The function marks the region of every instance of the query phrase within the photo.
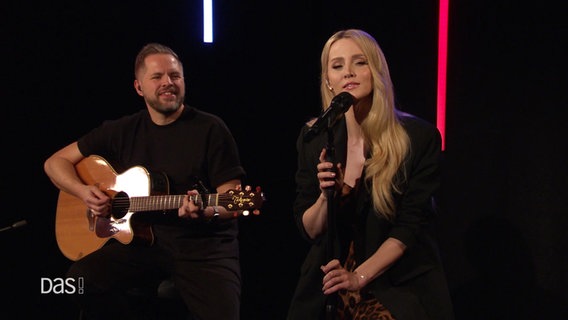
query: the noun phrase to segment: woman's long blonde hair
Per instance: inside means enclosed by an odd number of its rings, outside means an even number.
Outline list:
[[[372,189],[372,197],[375,209],[381,215],[390,220],[394,218],[396,207],[393,193],[400,193],[397,177],[397,173],[410,149],[409,137],[399,121],[399,112],[396,108],[394,100],[394,90],[385,56],[377,42],[372,36],[361,30],[349,29],[337,32],[328,39],[322,51],[321,58],[321,81],[320,90],[324,106],[329,106],[334,95],[329,89],[325,81],[327,77],[327,69],[330,49],[333,43],[340,39],[347,38],[352,39],[361,49],[366,57],[371,71],[373,84],[372,103],[369,113],[361,125],[366,145],[366,150],[370,150],[370,157],[366,161],[365,182],[370,182]]]

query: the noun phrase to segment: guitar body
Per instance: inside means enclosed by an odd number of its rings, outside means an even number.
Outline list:
[[[85,184],[96,186],[111,198],[111,208],[109,217],[98,217],[93,215],[81,199],[60,190],[56,212],[55,231],[57,243],[62,253],[71,260],[76,261],[104,246],[107,241],[114,239],[124,244],[139,243],[149,245],[153,244],[154,238],[151,225],[148,219],[138,219],[141,212],[172,210],[181,207],[186,195],[169,195],[169,182],[166,175],[153,173],[140,166],[133,167],[120,174],[115,171],[106,160],[99,156],[90,156],[77,163],[75,167],[78,175]],[[248,185],[244,190],[232,189],[222,194],[207,194],[191,196],[192,201],[209,206],[220,206],[233,213],[233,216],[248,215],[251,211],[257,216],[264,199],[264,195],[258,186],[254,191]]]
[[[117,174],[106,160],[97,156],[91,156],[84,159],[75,166],[79,176],[86,184],[94,185],[114,199],[111,211],[114,213],[107,218],[95,217],[80,199],[63,191],[59,193],[55,230],[57,243],[62,253],[71,260],[75,261],[80,259],[86,255],[99,249],[108,241],[113,238],[124,244],[129,244],[134,241],[150,245],[153,241],[151,224],[138,222],[133,217],[135,212],[124,210],[123,206],[114,203],[124,200],[124,192],[128,197],[137,196],[149,196],[153,194],[167,194],[167,178],[163,175],[154,175],[141,166],[133,167],[121,174]],[[114,211],[124,211],[119,214]],[[115,198],[120,193],[121,197]],[[123,216],[118,218],[112,216]]]

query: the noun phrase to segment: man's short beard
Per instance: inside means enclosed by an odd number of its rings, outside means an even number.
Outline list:
[[[165,110],[163,109],[159,109],[158,111],[167,116],[168,116],[175,113],[177,111],[178,111],[182,104],[181,103],[176,106],[178,107],[173,108],[169,108]]]
[[[161,104],[154,101],[150,101],[149,104],[153,109],[162,114],[166,116],[168,116],[178,111],[179,109],[183,104],[183,100],[180,101],[175,104],[175,107],[166,107]]]

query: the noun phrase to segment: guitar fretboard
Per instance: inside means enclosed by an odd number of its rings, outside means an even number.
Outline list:
[[[130,197],[130,205],[128,211],[135,211],[133,212],[142,211],[167,210],[180,208],[182,206],[185,195],[158,195],[154,196],[134,197]],[[204,195],[195,195],[190,197],[195,203],[204,207],[214,205],[218,205],[218,194],[208,194]]]

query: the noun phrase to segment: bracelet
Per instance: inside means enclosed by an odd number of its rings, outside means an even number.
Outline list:
[[[220,215],[219,210],[217,206],[213,206],[212,208],[213,208],[214,213],[210,220],[209,221],[209,222],[213,222],[217,220],[218,219]]]
[[[219,210],[217,206],[211,206],[213,210],[213,215],[207,220],[205,220],[205,222],[210,223],[214,222],[220,217],[220,213]]]
[[[358,278],[359,284],[361,284],[361,282],[365,283],[367,279],[367,277],[365,275],[361,274],[356,271],[354,272]]]

